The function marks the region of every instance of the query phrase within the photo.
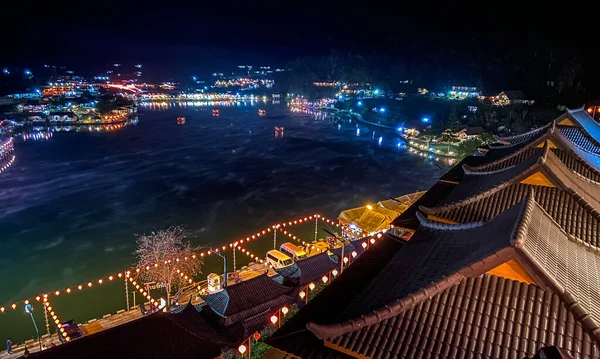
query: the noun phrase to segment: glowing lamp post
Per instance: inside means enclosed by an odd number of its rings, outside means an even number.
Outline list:
[[[30,303],[25,305],[25,310],[30,316],[35,328],[37,334],[39,347],[40,351],[42,350],[41,341],[39,331],[36,323],[32,313],[33,309]]]

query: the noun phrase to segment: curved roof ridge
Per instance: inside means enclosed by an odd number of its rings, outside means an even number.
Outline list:
[[[478,171],[471,168],[474,168],[466,164],[462,164],[462,168],[465,174],[478,176],[490,175],[505,171],[511,169],[515,167],[515,165],[504,168],[498,169],[499,170],[485,171]],[[501,159],[504,160],[506,159]],[[483,166],[486,167],[488,166]]]
[[[467,205],[480,200],[485,197],[492,195],[497,192],[517,182],[519,182],[523,179],[534,173],[538,169],[540,165],[540,159],[535,164],[520,174],[486,191],[480,193],[474,196],[469,197],[455,202],[440,206],[434,207],[419,206],[419,209],[423,212],[427,214],[435,214],[450,210]]]
[[[421,226],[428,228],[439,230],[458,230],[471,229],[480,227],[485,223],[480,221],[478,222],[474,222],[458,224],[448,224],[430,220],[426,218],[420,213],[416,212],[417,219],[419,220]]]
[[[565,240],[551,236],[540,237],[538,233],[534,233],[531,239],[526,238],[529,228],[525,228],[523,240],[524,245],[517,248],[517,257],[541,282],[549,290],[555,292],[567,305],[568,309],[596,339],[600,343],[600,324],[594,318],[594,310],[597,318],[598,308],[590,307],[582,303],[581,298],[577,298],[573,293],[573,289],[576,291],[580,289],[575,283],[576,288],[569,288],[568,284],[572,279],[570,274],[568,278],[561,278],[560,275],[556,276],[548,272],[549,269],[547,263],[540,262],[538,258],[537,247],[541,247],[544,249],[553,247],[553,243],[536,244],[535,241],[560,240]],[[565,232],[564,230],[542,207],[535,203],[531,212],[541,210],[539,212],[545,220],[549,220],[552,227],[565,237],[569,242],[573,242],[576,247],[583,247],[584,251],[591,251],[593,256],[597,256],[597,252],[589,246],[581,243],[574,237]],[[566,247],[554,248],[555,251],[570,250]],[[533,229],[544,225],[537,220]],[[532,241],[532,248],[528,248],[528,241]],[[545,228],[541,231],[545,233],[549,230]],[[586,273],[578,273],[582,276]],[[584,266],[581,268],[588,268]]]
[[[431,297],[457,284],[466,277],[459,272],[455,272],[416,291],[381,308],[356,318],[348,320],[342,323],[328,324],[323,325],[310,322],[306,324],[306,328],[312,332],[318,339],[326,339],[338,336],[361,328],[366,327],[390,318],[399,314],[413,307],[421,301]]]
[[[550,153],[546,153],[546,157],[543,164],[549,163],[545,167],[554,173],[553,169],[553,165],[558,161],[560,167],[562,167],[563,172],[566,173],[574,178],[591,184],[600,188],[600,183],[592,180],[572,170],[565,165],[563,161],[561,161],[554,153],[548,152]],[[560,175],[555,174],[558,180],[560,180]],[[570,187],[566,186],[564,187],[567,189]],[[560,181],[563,182],[565,181]]]
[[[508,142],[508,140],[509,140],[525,136],[526,135],[533,135],[537,134],[550,127],[553,129],[553,126],[551,126],[552,122],[549,123],[539,128],[523,133],[517,135],[509,136],[501,136],[495,137],[500,141]],[[520,141],[510,145],[514,145],[522,143],[524,141]]]
[[[506,162],[513,158],[518,156],[531,149],[531,145],[535,143],[536,145],[538,142],[538,140],[547,142],[547,137],[546,139],[544,136],[539,139],[526,146],[515,152],[506,157],[502,157],[496,160],[480,165],[473,165],[463,164],[462,166],[464,173],[474,174],[478,174],[493,173],[505,170],[514,167],[515,165],[510,166],[499,170],[491,171],[483,171],[487,168],[489,168],[501,163]]]
[[[513,230],[513,233],[511,241],[511,245],[517,248],[523,247],[522,246],[526,236],[528,226],[531,221],[531,218],[534,207],[536,205],[534,193],[535,194],[533,187],[529,191],[523,203],[519,216],[519,220],[517,224]]]
[[[567,109],[567,113],[571,114],[575,112],[581,111],[585,111],[585,104],[581,106],[582,107],[571,109]]]

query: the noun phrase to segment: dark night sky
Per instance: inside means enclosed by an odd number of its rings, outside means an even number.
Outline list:
[[[32,1],[20,1],[12,10],[4,11],[0,22],[6,51],[0,60],[0,65],[17,66],[33,66],[44,63],[62,64],[84,71],[112,62],[141,62],[150,67],[159,68],[166,73],[181,74],[243,63],[282,65],[298,56],[326,54],[331,50],[359,52],[382,51],[395,55],[398,50],[415,46],[446,47],[473,54],[506,50],[517,51],[531,41],[596,56],[598,52],[595,42],[596,26],[592,21],[584,21],[585,12],[565,14],[565,9],[554,8],[547,3],[542,7],[520,2],[485,3],[445,2],[441,6],[431,2],[412,3],[396,2],[381,3],[369,2],[342,5],[322,2],[311,3],[299,1],[253,2],[215,1],[210,3],[196,2],[185,5],[173,1],[155,2],[80,2],[73,5],[58,5],[50,1],[42,5]]]

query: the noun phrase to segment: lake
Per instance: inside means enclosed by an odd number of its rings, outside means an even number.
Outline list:
[[[135,234],[176,224],[186,227],[193,243],[207,246],[227,243],[277,222],[316,213],[335,219],[341,210],[429,188],[443,172],[430,161],[411,153],[400,144],[396,134],[338,121],[329,115],[292,112],[285,104],[221,106],[219,118],[211,115],[212,106],[194,106],[183,104],[140,106],[137,124],[114,131],[100,132],[53,133],[38,140],[15,138],[16,160],[12,167],[0,175],[0,304],[8,308],[1,317],[0,340],[11,337],[14,342],[33,337],[35,332],[29,316],[23,311],[22,301],[43,293],[87,283],[128,268],[134,263]],[[51,302],[61,320],[73,319],[82,322],[125,307],[125,290],[122,280],[70,294],[51,295]],[[35,318],[42,334],[46,332],[40,303],[34,303]],[[262,255],[272,245],[272,238],[247,248]],[[216,258],[206,260],[202,276],[221,268]],[[298,235],[310,239],[315,228],[298,228]],[[284,126],[283,137],[275,137],[275,126]],[[177,125],[177,116],[186,116],[185,124]],[[258,108],[266,108],[266,116],[258,117]],[[20,304],[16,311],[7,307],[12,303]],[[248,261],[240,258],[238,267]]]

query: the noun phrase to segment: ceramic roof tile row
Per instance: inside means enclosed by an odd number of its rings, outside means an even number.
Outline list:
[[[394,255],[398,253],[406,243],[386,233],[372,245],[359,257],[334,281],[322,290],[320,294],[303,307],[301,311],[287,322],[283,326],[278,332],[282,337],[306,330],[306,319],[318,317],[323,323],[335,323],[337,312],[342,308],[346,307],[354,297],[352,294],[368,285],[378,274]],[[283,340],[280,344],[287,344],[287,340]]]
[[[566,114],[562,116],[564,117],[571,118],[586,132],[588,136],[597,140],[600,139],[600,124],[585,111],[583,107],[578,109],[572,110],[568,110]]]
[[[480,225],[467,226],[461,230],[450,230],[426,227],[422,225],[404,247],[387,264],[383,269],[354,299],[338,316],[338,320],[342,321],[359,317],[370,312],[384,307],[390,303],[457,271],[508,246],[514,225],[520,213],[521,206],[517,205],[498,216],[496,220]],[[481,238],[489,237],[486,233],[495,233],[487,240],[482,242]],[[402,280],[398,280],[399,273],[403,274]]]
[[[321,253],[296,262],[301,271],[300,280],[300,285],[306,284],[311,282],[318,281],[325,275],[337,268],[338,270],[340,265],[334,261],[332,259],[327,253]]]
[[[539,137],[542,136],[549,126],[547,124],[546,126],[538,128],[522,134],[512,136],[504,137],[499,137],[498,140],[505,142],[512,145],[530,141]]]
[[[526,148],[513,154],[509,156],[493,162],[486,164],[478,166],[468,166],[473,170],[480,172],[502,170],[514,166],[519,163],[525,159],[535,155],[541,153],[541,148]]]
[[[439,204],[443,205],[461,201],[485,192],[492,189],[497,188],[501,185],[506,185],[512,180],[518,178],[538,164],[538,162],[543,156],[545,152],[543,149],[538,149],[529,156],[514,166],[501,170],[493,172],[479,172],[467,173],[456,187],[445,198],[441,200]]]
[[[113,328],[108,329],[87,337],[40,352],[30,354],[31,358],[38,357],[47,359],[58,358],[63,359],[88,358],[92,359],[117,358],[130,356],[140,358],[152,358],[212,359],[218,357],[223,347],[234,347],[236,344],[227,340],[224,336],[207,324],[192,305],[181,312],[176,314],[159,312]]]
[[[569,193],[557,187],[535,186],[519,183],[511,185],[480,200],[443,210],[423,208],[426,213],[458,223],[464,223],[480,221],[488,221],[524,199],[533,187],[535,199],[548,214],[568,233],[592,245],[600,248],[600,219],[598,215]]]
[[[593,321],[596,328],[600,327],[600,257],[596,251],[588,250],[570,239],[564,231],[549,220],[546,214],[541,211],[533,210],[530,216],[529,223],[524,234],[525,239],[522,249],[537,267],[546,275],[553,279],[548,286],[555,286],[554,290],[565,292],[572,298],[573,302],[568,304],[577,303]]]
[[[561,133],[573,143],[585,150],[595,153],[600,153],[600,144],[595,140],[588,135],[581,129],[577,127],[569,126],[558,126]]]
[[[423,220],[422,226],[413,237],[368,286],[338,315],[337,324],[309,324],[308,328],[318,337],[346,349],[372,358],[461,357],[516,358],[535,354],[540,346],[557,345],[579,358],[597,358],[600,339],[595,318],[600,315],[600,287],[597,256],[586,247],[571,240],[534,200],[531,195],[524,202],[506,211],[491,221],[483,224],[449,225]],[[458,306],[437,319],[435,315],[420,321],[409,315],[432,303],[430,298],[444,293],[462,282],[479,278],[483,273],[514,257],[552,291],[546,291],[544,296],[530,294],[544,292],[542,288],[527,284],[518,284],[524,294],[523,299],[514,293],[505,293],[501,301],[490,305],[481,291],[458,302]],[[393,271],[404,274],[401,281],[387,281],[387,287],[383,287],[383,278]],[[570,247],[553,250],[552,243]],[[561,260],[557,254],[569,252],[565,261]],[[548,269],[545,261],[537,261],[533,254],[547,259]],[[550,245],[539,245],[541,240],[549,241]],[[389,339],[393,348],[385,347]],[[483,337],[479,336],[481,330],[487,331]],[[420,251],[422,259],[414,259]],[[405,269],[402,262],[409,262]],[[397,326],[398,320],[405,324]],[[394,327],[403,329],[394,332]],[[319,318],[312,319],[320,323]]]
[[[551,150],[560,160],[566,167],[575,172],[591,180],[596,182],[600,182],[600,173],[596,169],[576,155],[572,155],[571,151],[556,149]]]
[[[600,354],[598,346],[586,332],[558,295],[544,291],[537,286],[489,275],[484,275],[476,278],[469,278],[398,315],[374,325],[331,339],[332,344],[359,354],[378,359],[397,358],[420,358],[438,356],[452,358],[522,358],[535,353],[540,347],[557,344],[579,357],[593,357]]]

